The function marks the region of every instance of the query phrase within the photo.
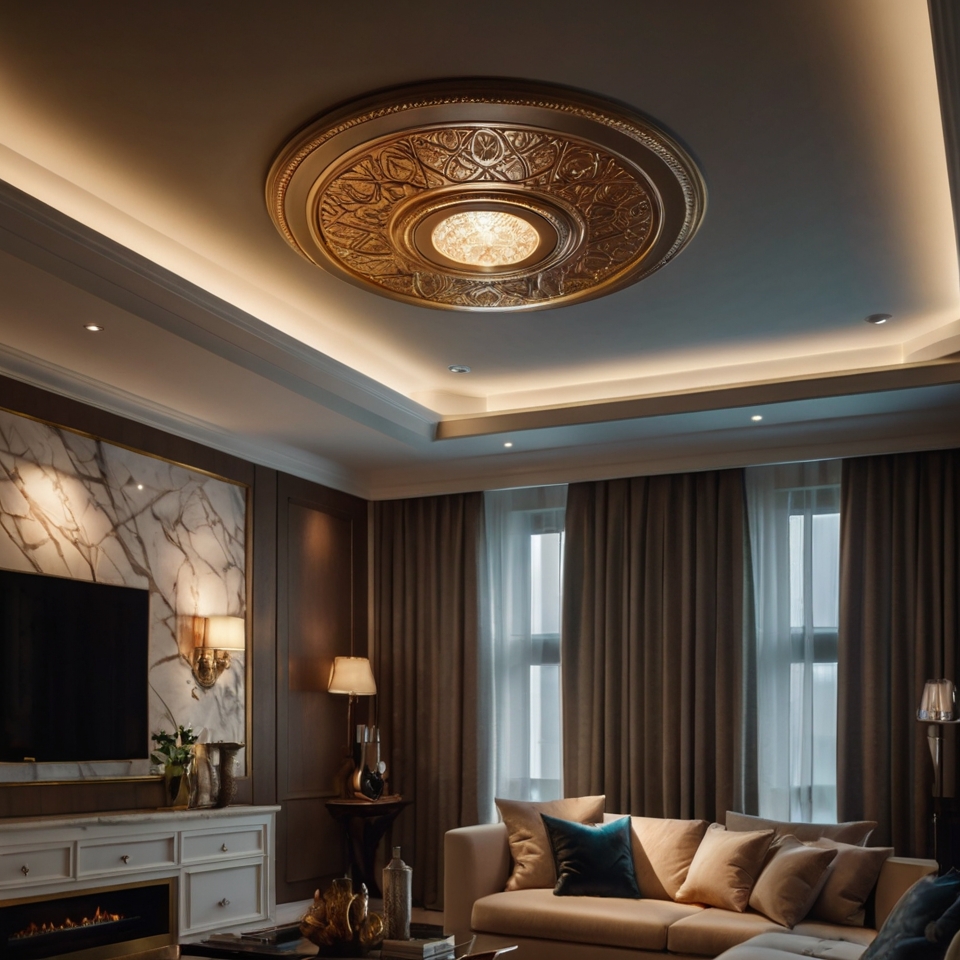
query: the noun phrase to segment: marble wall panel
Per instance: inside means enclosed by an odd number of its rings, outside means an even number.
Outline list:
[[[0,410],[0,567],[148,589],[150,593],[149,674],[149,722],[151,731],[190,724],[208,740],[245,741],[244,654],[240,654],[212,688],[204,689],[195,682],[186,655],[182,626],[191,616],[245,615],[245,552],[246,488],[170,463]],[[21,770],[16,779],[40,778],[42,771]],[[78,768],[77,777],[92,775]]]

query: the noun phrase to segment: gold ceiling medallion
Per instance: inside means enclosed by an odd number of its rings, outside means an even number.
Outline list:
[[[703,181],[692,160],[674,140],[645,119],[617,105],[564,89],[515,81],[467,80],[438,82],[400,89],[347,105],[312,124],[287,144],[273,165],[266,186],[268,208],[279,231],[298,253],[337,275],[386,296],[426,306],[468,310],[535,310],[596,297],[639,281],[676,256],[698,229],[706,203]]]

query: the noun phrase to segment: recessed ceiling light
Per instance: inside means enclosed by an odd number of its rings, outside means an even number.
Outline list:
[[[513,443],[508,441],[503,444],[505,448],[511,448],[513,447]]]
[[[885,313],[875,313],[864,318],[866,322],[879,325],[884,323],[892,319],[892,315]]]
[[[84,329],[90,332],[102,332],[104,328],[100,325],[95,323],[88,323],[84,325]]]
[[[453,364],[448,366],[448,370],[453,373],[458,374],[466,374],[471,372],[471,368],[469,366],[457,364]]]
[[[136,487],[138,491],[142,491],[144,489],[144,485],[141,483],[137,483]]]
[[[754,415],[750,417],[753,422],[758,422],[763,420],[763,416],[761,415]]]

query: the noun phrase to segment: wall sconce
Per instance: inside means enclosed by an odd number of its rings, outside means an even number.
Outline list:
[[[245,621],[242,617],[220,616],[214,616],[205,618],[197,618],[198,623],[197,636],[198,642],[193,650],[192,667],[196,681],[204,688],[211,688],[220,676],[231,664],[231,652],[241,652],[245,650]]]
[[[369,659],[361,657],[335,657],[327,692],[348,695],[347,722],[347,732],[344,769],[341,773],[341,797],[350,797],[349,784],[355,765],[353,754],[353,709],[357,696],[371,696],[376,695],[377,690]]]

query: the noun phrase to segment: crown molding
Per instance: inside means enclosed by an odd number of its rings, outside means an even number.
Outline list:
[[[128,312],[333,411],[411,446],[433,438],[435,416],[430,410],[286,334],[5,182],[0,180],[0,249]]]
[[[207,422],[7,346],[0,344],[0,373],[11,378],[204,445],[247,461],[327,486],[368,500],[367,485],[357,476],[334,462],[290,446],[266,440],[253,440],[214,426]]]
[[[630,398],[490,413],[467,414],[444,417],[437,426],[436,440],[448,440],[568,426],[637,419],[829,397],[838,397],[960,382],[960,360],[938,359],[926,363],[906,364],[882,368],[811,375],[801,379],[792,378],[755,383],[726,385],[718,388],[664,393]]]

